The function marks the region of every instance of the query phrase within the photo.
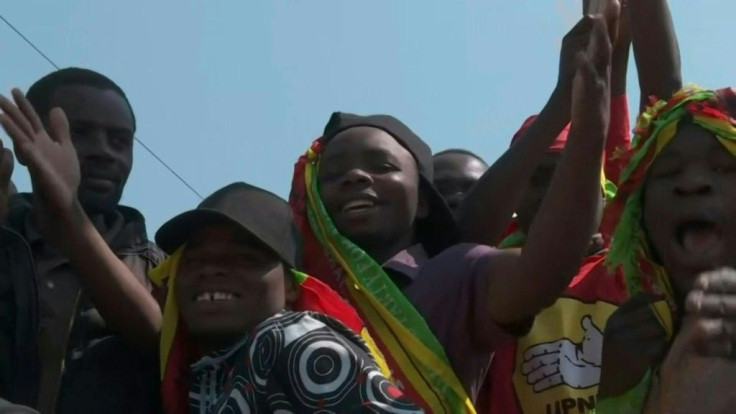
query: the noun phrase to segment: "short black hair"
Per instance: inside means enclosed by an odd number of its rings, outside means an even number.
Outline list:
[[[468,150],[456,148],[452,148],[438,152],[438,153],[434,154],[433,158],[443,155],[448,154],[455,154],[464,155],[472,157],[476,159],[485,165],[488,166],[487,162],[482,158],[476,154]]]
[[[112,90],[121,96],[125,101],[131,113],[134,130],[136,126],[136,120],[134,112],[131,105],[122,89],[114,82],[106,76],[92,70],[82,68],[70,67],[53,72],[43,77],[34,83],[27,91],[26,97],[39,115],[43,118],[47,116],[52,107],[52,100],[56,89],[62,86],[75,85],[89,86],[105,90]]]

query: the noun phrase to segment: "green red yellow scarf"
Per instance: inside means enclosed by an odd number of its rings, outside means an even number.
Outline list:
[[[713,91],[691,86],[678,91],[669,101],[653,100],[652,105],[639,117],[631,150],[622,155],[628,163],[621,176],[617,195],[608,206],[603,220],[616,224],[612,242],[607,258],[607,264],[612,268],[622,268],[630,295],[645,291],[664,295],[670,305],[668,309],[653,309],[671,340],[673,334],[673,316],[676,311],[672,284],[663,267],[654,261],[643,226],[643,190],[648,171],[661,151],[677,134],[679,124],[683,119],[691,118],[693,123],[713,133],[719,141],[732,155],[736,156],[736,121],[729,114],[729,105],[734,96],[731,90]],[[600,414],[611,413],[637,413],[641,411],[650,387],[651,373],[648,373],[641,383],[622,396],[599,402],[596,412]]]
[[[303,240],[304,265],[306,269],[325,278],[334,287],[341,285],[347,291],[346,296],[363,318],[392,370],[390,378],[401,387],[408,397],[428,412],[439,413],[475,413],[475,409],[462,384],[455,374],[442,346],[420,314],[391,280],[379,264],[365,252],[338,232],[325,209],[320,197],[317,179],[322,143],[321,139],[316,141],[304,156],[297,163],[291,198],[292,209]],[[338,279],[335,273],[342,275],[345,279]]]

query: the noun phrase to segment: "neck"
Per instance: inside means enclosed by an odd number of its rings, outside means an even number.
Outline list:
[[[402,251],[407,249],[413,245],[413,237],[406,237],[387,243],[372,243],[359,246],[364,249],[379,265],[382,265],[389,260]]]
[[[235,338],[231,337],[223,337],[197,338],[196,343],[203,355],[207,355],[221,350],[226,349],[236,344],[242,337],[242,335]]]

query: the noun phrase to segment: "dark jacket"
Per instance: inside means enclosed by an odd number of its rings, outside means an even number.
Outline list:
[[[38,279],[32,245],[33,235],[28,235],[27,222],[31,207],[31,199],[29,194],[19,194],[11,199],[8,219],[0,231],[0,396],[15,403],[37,407],[49,404],[38,400],[41,371],[59,361],[49,361],[52,356],[39,354],[39,328],[40,324]],[[145,275],[164,259],[164,254],[147,239],[143,217],[136,210],[121,206],[118,210],[123,216],[123,226],[108,243],[117,256],[139,277],[146,283]],[[110,342],[100,340],[114,335],[109,331],[105,332],[84,326],[94,324],[87,321],[92,305],[82,290],[74,319],[74,325],[68,338],[58,338],[59,342],[68,340],[66,360],[67,373],[74,372],[78,375],[95,377],[94,367],[84,362],[86,351],[92,349],[97,342]],[[91,367],[80,374],[78,369],[73,369],[74,365]],[[77,350],[73,361],[69,356],[72,349]],[[42,396],[42,399],[53,398],[57,396]],[[62,383],[61,392],[68,388]],[[80,356],[79,349],[85,350]]]

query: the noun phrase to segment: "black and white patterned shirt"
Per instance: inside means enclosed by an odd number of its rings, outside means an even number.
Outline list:
[[[420,409],[404,397],[401,391],[382,375],[363,340],[336,320],[320,314],[308,312],[282,312],[266,320],[231,348],[208,355],[192,365],[189,399],[190,413],[350,413],[354,412],[385,413],[421,413]]]

